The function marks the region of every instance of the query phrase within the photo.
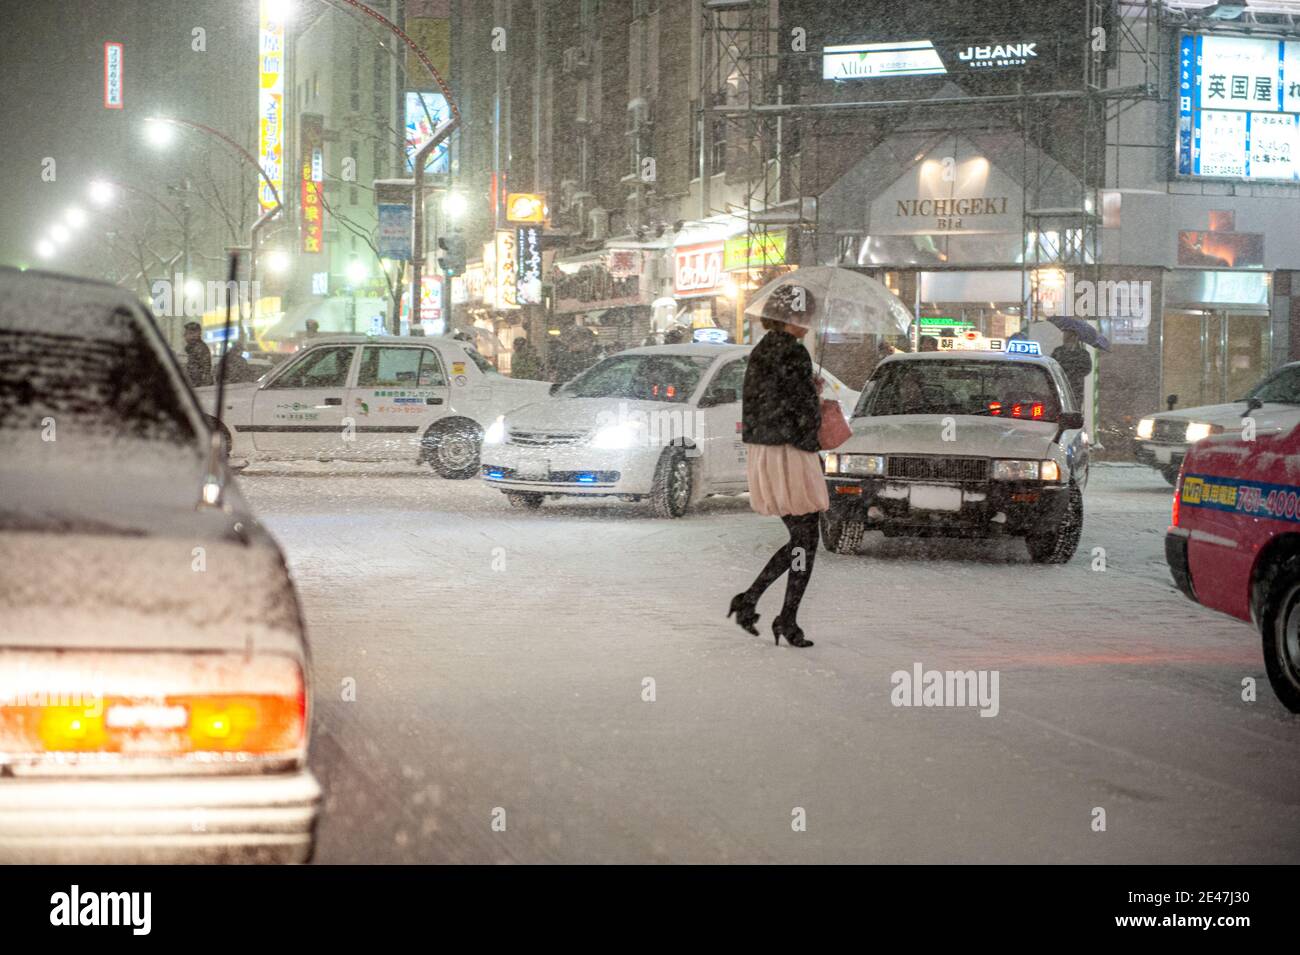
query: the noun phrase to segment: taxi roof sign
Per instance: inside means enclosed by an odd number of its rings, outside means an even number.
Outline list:
[[[1026,339],[1012,339],[1007,341],[1006,346],[1006,350],[1008,354],[1019,354],[1041,356],[1041,346],[1037,341]]]

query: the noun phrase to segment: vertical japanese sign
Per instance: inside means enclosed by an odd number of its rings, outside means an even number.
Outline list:
[[[283,107],[284,81],[284,25],[275,9],[283,5],[269,0],[261,0],[259,30],[259,136],[258,157],[262,170],[278,192],[283,190],[284,132]],[[259,203],[264,212],[276,207],[276,196],[266,182],[259,183]]]
[[[542,300],[542,258],[540,242],[540,228],[533,226],[516,228],[517,279],[516,286],[516,301],[518,305],[540,304]]]
[[[495,233],[496,283],[496,301],[495,305],[498,310],[511,310],[519,307],[517,292],[518,272],[518,253],[515,230],[502,230]]]
[[[104,42],[104,107],[110,109],[123,109],[123,44],[119,42]]]
[[[307,253],[323,253],[324,225],[324,208],[322,195],[323,181],[323,117],[318,114],[302,114],[300,121],[300,144],[301,168],[302,252]]]

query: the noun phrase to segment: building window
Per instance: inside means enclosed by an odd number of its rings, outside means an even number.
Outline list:
[[[727,157],[727,123],[725,118],[717,118],[709,119],[705,120],[712,123],[712,137],[710,161],[710,174],[718,174],[726,171]]]

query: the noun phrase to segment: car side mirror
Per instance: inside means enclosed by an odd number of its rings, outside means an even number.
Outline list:
[[[1169,394],[1166,398],[1167,410],[1173,411],[1179,398],[1178,394]]]
[[[739,400],[736,390],[733,388],[723,388],[712,391],[703,398],[700,403],[700,407],[711,407],[735,403]]]
[[[1058,422],[1061,430],[1067,430],[1082,429],[1084,426],[1084,413],[1076,411],[1070,411],[1059,414]]]

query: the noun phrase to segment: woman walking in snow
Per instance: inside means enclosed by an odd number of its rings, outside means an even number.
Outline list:
[[[783,574],[788,574],[783,608],[772,624],[777,646],[783,636],[794,647],[813,647],[797,623],[797,613],[811,574],[818,544],[819,514],[830,507],[820,456],[818,436],[822,410],[810,355],[800,341],[810,329],[815,306],[811,291],[790,284],[776,289],[765,304],[760,322],[767,332],[751,353],[743,385],[742,438],[748,447],[747,468],[751,505],[757,513],[782,517],[790,538],[771,558],[747,591],[733,597],[728,614],[750,633],[757,634],[757,604],[765,590]]]

